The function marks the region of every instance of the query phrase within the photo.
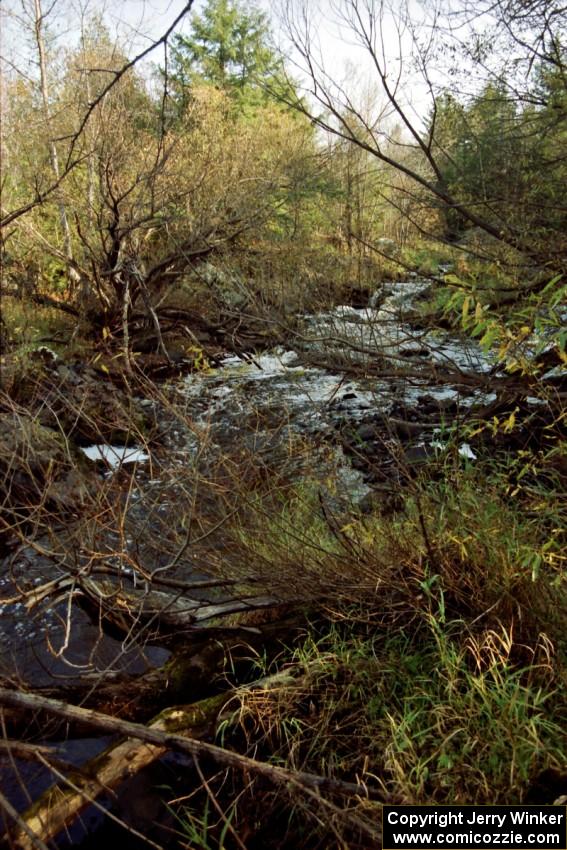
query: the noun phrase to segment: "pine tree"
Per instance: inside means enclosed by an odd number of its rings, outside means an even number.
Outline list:
[[[255,9],[244,9],[236,0],[209,0],[201,16],[194,16],[189,36],[177,35],[173,56],[173,77],[179,103],[185,103],[190,97],[191,86],[200,82],[210,83],[223,90],[240,103],[259,103],[267,98],[263,87],[275,81],[281,68],[281,62],[270,42],[270,33],[266,17],[263,13]]]

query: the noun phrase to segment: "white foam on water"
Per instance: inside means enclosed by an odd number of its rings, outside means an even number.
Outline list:
[[[81,447],[81,451],[92,461],[103,461],[112,468],[116,468],[123,464],[132,463],[143,463],[150,459],[149,455],[141,449],[135,447],[117,446],[113,446],[106,444],[98,444],[87,447]]]
[[[223,360],[223,376],[230,377],[233,370],[237,372],[238,376],[244,376],[254,379],[263,380],[292,371],[303,371],[303,367],[290,365],[297,360],[296,352],[277,349],[273,352],[256,355],[253,360],[244,360],[236,356],[231,356]]]

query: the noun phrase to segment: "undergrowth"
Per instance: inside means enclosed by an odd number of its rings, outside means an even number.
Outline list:
[[[552,479],[546,481],[547,500],[537,479],[512,489],[514,465],[509,462],[476,467],[453,465],[440,480],[422,480],[408,489],[403,508],[394,515],[346,516],[325,509],[320,489],[312,481],[290,491],[277,512],[272,511],[263,526],[239,534],[239,542],[258,571],[271,571],[283,584],[302,585],[318,603],[319,613],[302,639],[268,666],[257,660],[258,677],[288,668],[294,676],[272,687],[252,689],[231,700],[217,729],[222,744],[297,771],[307,771],[341,782],[360,783],[368,789],[368,798],[319,800],[292,789],[284,795],[256,779],[243,784],[234,777],[217,786],[219,801],[225,797],[233,828],[248,847],[371,847],[367,828],[380,822],[381,802],[417,804],[485,804],[554,803],[567,779],[567,751],[564,730],[567,719],[566,679],[567,589],[561,533],[565,521]],[[210,847],[231,846],[217,843],[214,830],[207,835]],[[187,809],[185,817],[195,820],[195,810]]]
[[[504,804],[524,801],[535,778],[547,769],[561,770],[565,757],[561,731],[567,705],[554,686],[552,646],[543,637],[533,649],[533,662],[522,667],[511,662],[514,635],[504,629],[471,635],[462,621],[444,621],[441,611],[425,613],[418,627],[389,636],[364,629],[357,619],[365,613],[355,608],[350,623],[333,623],[319,636],[310,635],[301,647],[291,652],[289,661],[307,672],[294,685],[269,691],[251,691],[239,710],[239,720],[253,746],[290,767],[381,788],[385,799],[409,803]]]

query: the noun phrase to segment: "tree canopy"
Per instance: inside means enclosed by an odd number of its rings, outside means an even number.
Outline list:
[[[172,74],[179,101],[185,102],[193,85],[204,82],[213,84],[241,103],[266,101],[267,97],[263,87],[271,83],[281,70],[281,61],[272,45],[269,25],[266,15],[249,4],[245,6],[236,0],[209,0],[201,15],[193,15],[190,32],[187,36],[179,34],[175,36],[173,53]]]

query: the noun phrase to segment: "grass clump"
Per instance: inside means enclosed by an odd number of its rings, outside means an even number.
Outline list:
[[[368,610],[359,604],[341,612],[343,618],[316,622],[302,643],[286,653],[285,662],[297,675],[278,686],[252,690],[232,701],[233,712],[221,723],[222,743],[294,771],[312,772],[338,783],[357,782],[367,788],[368,798],[347,799],[327,793],[325,802],[292,788],[287,795],[251,776],[245,787],[230,785],[231,821],[239,835],[246,835],[246,847],[367,848],[375,846],[368,833],[380,825],[382,802],[413,804],[484,804],[553,803],[565,776],[565,729],[567,702],[561,691],[552,645],[543,636],[531,650],[531,662],[520,667],[514,660],[514,635],[504,629],[473,633],[463,621],[446,621],[442,595],[437,591],[428,595],[428,604],[410,627],[389,633],[368,622]]]
[[[304,638],[276,658],[275,667],[295,672],[274,687],[254,688],[233,700],[221,726],[223,744],[297,771],[314,773],[337,782],[362,783],[368,790],[368,799],[327,796],[324,802],[294,789],[285,794],[256,779],[231,789],[231,800],[239,799],[230,821],[249,847],[370,847],[369,831],[379,823],[381,802],[420,804],[486,804],[553,803],[561,794],[567,775],[565,669],[567,604],[564,562],[561,556],[562,511],[550,480],[544,499],[541,480],[517,489],[511,480],[513,464],[447,468],[443,480],[418,482],[407,492],[403,508],[393,515],[350,516],[330,510],[315,483],[290,489],[277,510],[272,509],[264,529],[250,529],[239,538],[251,566],[277,577],[282,586],[303,587],[318,607]],[[259,664],[260,677],[274,670]],[[254,814],[260,807],[264,814],[260,822]]]
[[[382,519],[369,528],[374,539],[389,539],[406,563],[406,574],[419,583],[435,580],[443,593],[451,616],[471,621],[480,618],[486,623],[502,623],[530,642],[543,631],[550,633],[562,645],[567,623],[567,588],[563,555],[565,518],[555,497],[542,500],[540,488],[514,495],[508,466],[489,469],[466,469],[444,480],[425,484],[406,500],[405,510],[387,529]]]
[[[440,274],[446,265],[452,265],[458,254],[448,247],[429,241],[422,241],[410,246],[403,247],[403,259],[405,264],[412,268],[419,274],[425,277]]]
[[[51,347],[60,348],[71,335],[75,325],[73,318],[64,314],[54,307],[39,305],[27,300],[4,296],[2,302],[3,335],[5,346],[23,355],[43,343],[48,343]]]
[[[524,800],[536,778],[545,770],[561,770],[565,756],[561,744],[566,705],[557,691],[542,686],[551,676],[550,646],[544,641],[535,648],[532,664],[517,668],[509,658],[514,636],[506,632],[486,632],[481,636],[467,636],[463,622],[439,622],[438,616],[425,614],[411,638],[404,632],[391,637],[371,633],[355,620],[363,613],[358,610],[351,624],[331,624],[317,640],[310,636],[289,658],[306,671],[294,685],[267,692],[251,692],[240,711],[240,720],[255,746],[296,770],[305,770],[347,781],[361,781],[381,791],[383,799],[411,803],[511,804]]]
[[[261,579],[302,591],[303,597],[325,601],[331,610],[362,604],[373,622],[404,627],[422,615],[427,593],[434,585],[443,596],[447,620],[461,620],[478,628],[506,628],[514,633],[517,644],[536,642],[541,632],[547,634],[554,644],[563,648],[567,629],[567,587],[564,551],[565,516],[554,480],[529,482],[525,476],[520,489],[517,484],[518,469],[516,462],[463,467],[449,457],[442,480],[416,482],[407,490],[401,509],[392,515],[376,511],[370,516],[347,513],[333,497],[328,487],[314,478],[305,483],[288,488],[281,497],[251,511],[245,527],[238,526],[233,537],[244,561]]]

